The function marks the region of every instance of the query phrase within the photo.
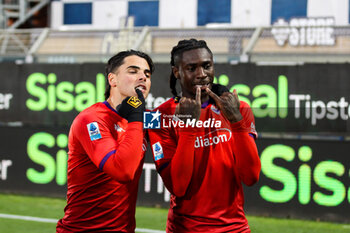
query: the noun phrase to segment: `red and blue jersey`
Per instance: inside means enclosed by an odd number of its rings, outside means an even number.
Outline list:
[[[163,127],[159,129],[153,129],[148,131],[155,163],[158,172],[162,177],[164,183],[172,195],[168,217],[167,232],[250,232],[243,208],[244,202],[242,183],[251,185],[258,180],[260,169],[260,161],[255,143],[256,135],[254,117],[248,104],[241,101],[240,106],[240,111],[243,117],[241,121],[231,124],[214,105],[210,104],[202,107],[200,118],[200,127],[188,127],[182,128],[175,124],[169,125],[167,118],[174,114],[178,102],[173,97],[158,108],[162,115]]]
[[[134,232],[135,226],[135,211],[139,179],[141,175],[146,145],[142,128],[142,122],[129,122],[120,116],[107,102],[95,104],[81,112],[75,119],[72,124],[69,134],[68,152],[67,199],[67,204],[65,208],[65,216],[57,223],[57,232],[84,232],[88,231],[101,232],[109,232],[113,231],[124,232]]]

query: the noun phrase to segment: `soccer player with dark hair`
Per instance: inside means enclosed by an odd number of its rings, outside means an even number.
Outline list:
[[[60,233],[67,232],[135,232],[135,211],[139,179],[142,171],[145,151],[147,143],[144,138],[143,125],[143,113],[145,109],[145,99],[150,91],[151,81],[151,75],[155,69],[150,57],[146,54],[138,51],[131,50],[121,52],[109,59],[106,69],[107,84],[105,96],[106,101],[95,104],[81,112],[74,120],[69,133],[68,154],[68,178],[67,203],[64,217],[58,221],[56,231]]]
[[[261,166],[255,142],[257,136],[253,114],[248,104],[239,100],[236,91],[232,93],[222,86],[213,84],[214,72],[213,54],[204,40],[191,39],[179,41],[178,45],[173,48],[171,54],[171,67],[170,86],[174,97],[157,108],[164,116],[174,115],[173,121],[185,123],[172,124],[168,127],[149,130],[150,141],[157,170],[161,176],[166,187],[172,193],[166,231],[182,233],[193,232],[235,232],[246,233],[250,231],[243,209],[244,199],[242,183],[249,186],[258,181]],[[177,79],[180,83],[181,93],[177,94],[176,85]],[[196,124],[201,120],[202,124]]]

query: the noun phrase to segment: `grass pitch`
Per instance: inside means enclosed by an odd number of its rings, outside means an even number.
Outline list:
[[[66,203],[64,199],[54,198],[0,194],[0,214],[7,214],[37,217],[41,218],[58,219],[64,215],[63,209]],[[297,220],[285,219],[268,218],[251,216],[247,216],[252,233],[339,233],[350,233],[350,225],[345,224]],[[0,217],[0,233],[44,233],[55,232],[56,223],[50,223],[31,221],[16,219],[11,219]],[[136,214],[137,229],[149,229],[165,231],[165,227],[167,215],[167,209],[143,207],[137,207]]]

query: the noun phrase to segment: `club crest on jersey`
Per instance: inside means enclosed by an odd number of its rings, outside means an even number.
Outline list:
[[[174,97],[174,102],[176,103],[180,103],[179,102],[181,98],[177,96]]]
[[[87,123],[87,127],[91,141],[92,141],[102,138],[97,122],[93,122],[88,124]]]
[[[156,161],[160,159],[164,158],[163,150],[161,144],[158,142],[156,142],[156,143],[152,145],[152,148],[154,156],[154,160]]]
[[[220,114],[220,110],[218,109],[213,105],[211,105],[211,109],[214,113],[219,114]]]
[[[142,103],[137,97],[132,96],[132,97],[129,98],[127,102],[128,104],[135,108],[139,107]]]

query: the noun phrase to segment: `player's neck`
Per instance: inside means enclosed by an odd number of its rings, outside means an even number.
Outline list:
[[[113,96],[110,96],[107,100],[107,101],[113,109],[117,109],[116,108],[120,103],[121,105],[122,100],[121,98],[117,98]]]

